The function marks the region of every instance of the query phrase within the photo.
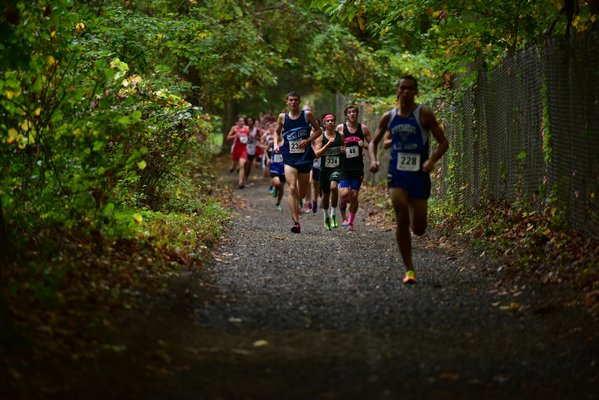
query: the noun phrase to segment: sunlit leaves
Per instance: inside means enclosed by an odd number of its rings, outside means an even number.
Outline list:
[[[464,1],[422,0],[406,2],[394,2],[392,6],[383,0],[360,1],[305,0],[304,3],[328,15],[335,21],[344,21],[349,27],[358,25],[361,31],[364,20],[366,30],[370,35],[367,40],[380,40],[389,51],[395,48],[400,52],[422,53],[436,60],[436,73],[439,77],[447,71],[453,74],[468,63],[484,61],[491,64],[502,57],[506,51],[512,52],[532,42],[539,42],[545,34],[565,34],[567,20],[564,10],[564,2],[560,0],[548,0],[542,1],[522,0],[507,2],[500,0],[476,0]],[[579,0],[575,3],[572,27],[578,31],[588,30],[596,23],[597,15],[592,14],[590,2]]]

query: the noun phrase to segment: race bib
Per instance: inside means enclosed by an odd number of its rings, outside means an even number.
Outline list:
[[[325,167],[330,168],[334,168],[338,167],[340,163],[340,159],[339,156],[327,156],[326,159],[325,163]]]
[[[304,153],[305,152],[305,148],[301,148],[299,147],[301,140],[297,140],[299,141],[290,141],[289,144],[289,152],[292,154]]]
[[[398,153],[397,164],[396,168],[400,171],[410,171],[414,172],[420,170],[420,154],[414,153]]]
[[[283,155],[279,153],[275,153],[273,157],[273,162],[275,163],[279,163],[283,162]]]
[[[359,146],[348,146],[350,147],[346,147],[346,158],[351,158],[358,157],[360,154],[359,150]]]
[[[247,150],[248,154],[253,155],[255,154],[256,150],[256,142],[254,141],[249,141],[247,145]]]
[[[248,140],[248,136],[244,135],[240,135],[239,137],[239,141],[243,144],[247,144]]]
[[[321,159],[319,158],[315,159],[314,158],[313,164],[313,168],[318,169],[320,168],[321,164]]]

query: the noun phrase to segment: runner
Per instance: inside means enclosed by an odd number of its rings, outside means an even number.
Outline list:
[[[428,204],[431,188],[430,173],[433,169],[435,162],[439,160],[450,146],[432,110],[414,102],[418,91],[417,79],[410,75],[400,78],[397,94],[398,106],[384,114],[379,122],[373,139],[369,146],[369,155],[371,162],[370,170],[374,173],[378,172],[377,146],[384,134],[388,138],[384,143],[391,146],[391,158],[388,171],[388,185],[396,221],[396,239],[402,259],[407,269],[403,283],[415,283],[416,277],[412,257],[411,231],[419,237],[425,233],[427,225]],[[431,133],[438,143],[436,150],[429,158],[430,137]]]
[[[349,231],[353,231],[355,218],[359,205],[359,192],[364,176],[364,168],[363,155],[364,149],[368,149],[368,143],[371,137],[370,132],[367,126],[358,122],[359,109],[354,105],[350,105],[345,108],[344,113],[346,119],[346,123],[337,125],[337,131],[342,132],[344,137],[345,151],[345,158],[343,162],[343,171],[339,186],[340,195],[345,202],[349,205],[349,214],[344,223],[347,227]]]
[[[327,114],[323,117],[323,121],[325,128],[325,133],[320,137],[315,140],[316,156],[321,158],[320,179],[319,187],[322,192],[322,204],[324,223],[325,229],[329,230],[338,227],[335,212],[338,200],[338,183],[341,177],[342,167],[343,135],[335,130],[335,116],[331,114]],[[329,201],[331,201],[331,210],[329,214]]]
[[[281,211],[282,209],[280,204],[284,194],[284,187],[286,182],[284,169],[283,156],[280,152],[276,152],[274,148],[274,143],[271,141],[267,150],[265,153],[267,157],[266,164],[269,167],[271,180],[270,184],[273,189],[272,194],[276,199],[275,209]]]
[[[266,129],[262,130],[262,135],[260,139],[260,147],[262,151],[262,160],[263,178],[270,178],[270,169],[266,161],[269,160],[269,152],[272,146],[273,142],[273,138],[275,130],[275,123],[271,122],[266,122]],[[271,195],[274,189],[274,188],[271,184],[268,190]]]
[[[258,150],[258,146],[261,135],[261,130],[256,125],[255,121],[253,117],[246,117],[246,123],[248,130],[247,155],[247,160],[245,168],[245,174],[246,180],[251,179],[254,168],[254,163],[257,156]]]
[[[318,156],[313,162],[312,168],[310,176],[311,194],[312,194],[311,199],[311,207],[312,213],[316,213],[318,209],[318,199],[321,193],[319,184],[321,168],[321,160]],[[310,196],[307,196],[308,201]]]
[[[238,189],[244,189],[246,182],[245,165],[247,161],[248,128],[245,124],[244,118],[240,116],[237,121],[236,125],[231,128],[225,140],[232,142],[231,154],[232,162],[232,167],[229,172],[233,172],[237,168],[238,174]]]
[[[283,155],[286,182],[289,189],[287,199],[293,221],[292,232],[301,233],[301,227],[299,221],[299,199],[304,198],[309,182],[309,175],[315,155],[311,143],[322,134],[322,130],[311,111],[300,110],[300,95],[296,92],[290,92],[285,99],[290,112],[282,112],[278,117],[274,145],[275,153],[280,151]],[[282,144],[279,139],[282,135]]]

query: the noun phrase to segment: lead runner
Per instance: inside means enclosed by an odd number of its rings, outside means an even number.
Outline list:
[[[410,228],[415,235],[421,236],[425,233],[427,225],[427,209],[431,188],[430,174],[436,161],[440,159],[449,147],[448,141],[432,110],[415,102],[415,97],[418,93],[417,79],[409,74],[400,79],[397,92],[398,106],[384,114],[380,120],[373,138],[369,145],[370,171],[375,174],[379,168],[377,157],[377,146],[382,137],[386,134],[385,146],[391,147],[391,158],[388,171],[388,186],[396,218],[396,239],[402,259],[407,269],[403,282],[407,284],[416,282],[416,277],[412,260],[412,246]],[[438,143],[436,150],[429,157],[430,138],[431,134]]]

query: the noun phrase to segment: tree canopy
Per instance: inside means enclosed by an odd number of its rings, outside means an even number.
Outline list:
[[[383,99],[391,97],[398,77],[407,71],[419,77],[423,91],[432,96],[452,86],[453,77],[465,71],[470,63],[493,63],[508,53],[543,39],[544,35],[564,35],[597,27],[597,0],[520,0],[506,3],[498,0],[421,0],[408,2],[307,0],[299,1],[199,0],[166,1],[162,0],[22,1],[1,3],[0,77],[0,190],[2,214],[24,231],[57,222],[89,220],[92,229],[100,229],[106,220],[120,218],[117,205],[161,208],[167,201],[171,175],[192,146],[208,146],[210,136],[237,111],[243,101],[249,112],[281,108],[285,92],[299,88],[317,92],[343,93],[355,99]],[[49,199],[63,199],[66,205],[61,207]]]

